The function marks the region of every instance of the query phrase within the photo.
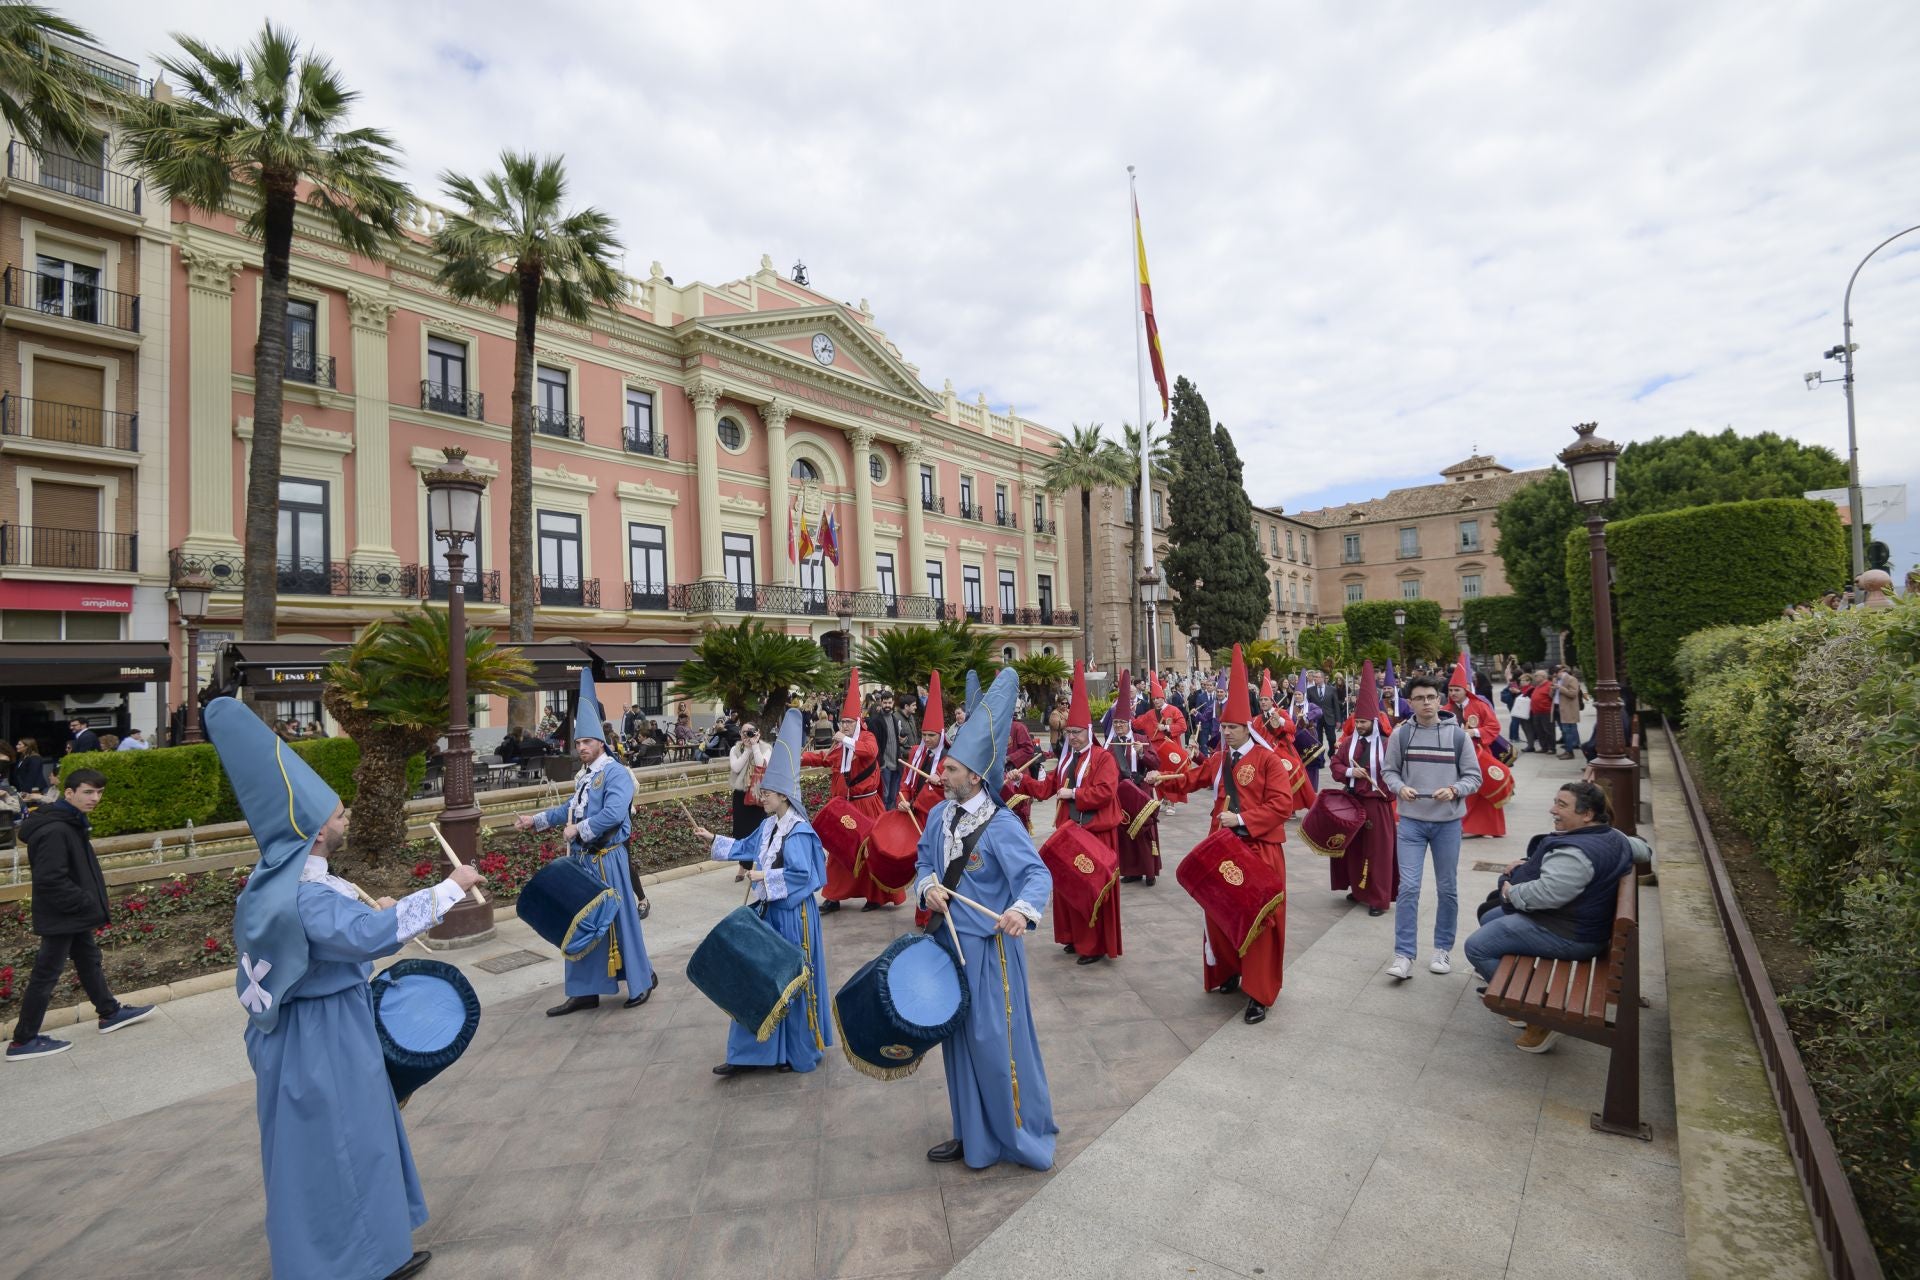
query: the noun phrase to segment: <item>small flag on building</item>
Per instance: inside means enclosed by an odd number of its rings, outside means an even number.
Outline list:
[[[823,517],[821,547],[823,554],[827,560],[836,566],[840,564],[840,549],[837,525],[832,512],[828,510]]]

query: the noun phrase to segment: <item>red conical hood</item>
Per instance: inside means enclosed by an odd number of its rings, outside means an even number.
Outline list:
[[[1456,686],[1463,687],[1471,694],[1474,689],[1474,681],[1469,670],[1464,652],[1459,658],[1455,668],[1449,679],[1449,687]]]
[[[1074,728],[1091,729],[1091,718],[1083,662],[1077,660],[1074,664],[1070,706],[1065,727]]]
[[[1150,698],[1157,701],[1165,697],[1164,687],[1157,672],[1149,672],[1149,692]]]
[[[1276,699],[1275,688],[1270,670],[1263,669],[1262,674],[1260,695],[1263,699],[1271,701]]]
[[[845,699],[840,715],[841,719],[861,720],[862,716],[862,703],[860,689],[858,667],[851,668]]]
[[[1131,723],[1134,705],[1131,671],[1124,668],[1119,675],[1114,704],[1115,714]]]
[[[930,674],[927,692],[927,703],[920,727],[923,733],[943,733],[945,728],[944,711],[940,673],[936,668]]]
[[[1360,681],[1360,687],[1355,703],[1353,718],[1356,722],[1372,721],[1377,719],[1380,713],[1379,687],[1371,660],[1363,662]]]
[[[1248,677],[1240,645],[1236,644],[1233,649],[1228,688],[1220,718],[1223,723],[1251,724],[1256,717],[1250,701]]]

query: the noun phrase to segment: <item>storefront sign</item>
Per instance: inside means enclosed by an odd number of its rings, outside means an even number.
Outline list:
[[[72,583],[26,580],[0,581],[0,608],[43,611],[74,612],[131,612],[133,586],[116,584]]]

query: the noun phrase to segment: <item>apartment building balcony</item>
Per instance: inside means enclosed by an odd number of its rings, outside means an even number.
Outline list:
[[[543,435],[580,441],[584,439],[584,416],[536,407],[534,411],[536,433]]]
[[[1034,532],[1038,535],[1051,538],[1057,536],[1057,522],[1053,519],[1036,519],[1034,523]]]
[[[135,349],[141,344],[139,295],[118,292],[63,275],[31,271],[10,264],[0,276],[0,303],[4,304],[6,324],[14,327]]]
[[[542,575],[535,577],[535,606],[597,609],[602,605],[599,578],[588,578]]]
[[[658,430],[637,431],[632,429],[623,430],[622,440],[625,451],[630,454],[649,456],[664,460],[669,458],[669,444],[667,434]]]
[[[1417,545],[1411,546],[1403,544],[1397,548],[1396,558],[1400,560],[1409,560],[1421,558],[1421,550]]]
[[[0,523],[0,567],[18,567],[84,573],[136,573],[138,566],[138,533],[116,533],[90,529],[61,528]]]
[[[17,140],[7,144],[5,166],[5,196],[21,203],[87,221],[108,224],[124,230],[136,230],[143,220],[143,187],[139,176],[107,168],[96,158],[57,153],[45,156]]]
[[[460,386],[425,380],[421,382],[421,410],[479,421],[484,421],[484,396],[481,392],[467,390]]]
[[[1017,514],[1011,512],[995,511],[995,524],[1001,528],[1017,530],[1020,528],[1020,522]]]
[[[446,600],[449,594],[450,576],[446,566],[393,562],[345,562],[324,558],[285,558],[276,563],[277,591],[287,596],[380,600]],[[199,554],[176,548],[169,553],[170,574],[175,577],[190,573],[210,581],[216,591],[239,593],[244,587],[244,555],[237,553]],[[501,599],[501,573],[468,569],[464,576],[467,599],[476,603],[498,604]]]
[[[330,389],[337,389],[335,357],[311,351],[289,350],[286,354],[283,376],[286,381]]]
[[[944,498],[923,493],[920,498],[922,511],[942,515],[946,514],[946,507]]]
[[[71,456],[75,446],[122,455],[118,460],[131,464],[136,462],[139,449],[138,414],[116,412],[95,407],[60,403],[5,393],[0,395],[0,447],[59,456]]]
[[[958,505],[957,512],[959,518],[978,522],[984,520],[984,510],[977,504],[962,500]]]
[[[882,592],[826,590],[821,588],[706,581],[665,587],[665,610],[692,614],[715,613],[756,613],[800,617],[852,617],[863,620],[896,620],[934,622],[944,616],[940,601],[932,597]],[[633,609],[660,608],[657,585],[645,598],[649,603],[638,603],[640,593],[629,583]]]
[[[1002,614],[1002,624],[1037,627],[1078,627],[1078,611],[1073,609],[1023,607],[1010,614]]]

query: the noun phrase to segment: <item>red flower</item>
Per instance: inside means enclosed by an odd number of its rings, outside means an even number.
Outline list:
[[[210,936],[205,938],[204,943],[204,948],[208,953],[219,951],[221,944],[216,938]]]
[[[13,966],[0,967],[0,983],[11,983],[15,973]]]
[[[411,872],[412,876],[417,879],[424,879],[431,876],[434,867],[430,860],[422,860],[413,865]]]
[[[131,913],[138,913],[145,910],[148,904],[144,899],[136,897],[126,900],[125,905],[126,910]]]
[[[245,890],[250,878],[250,873],[244,873],[235,877],[236,890]]]
[[[152,933],[156,927],[150,923],[143,923],[139,926],[142,933]]]

